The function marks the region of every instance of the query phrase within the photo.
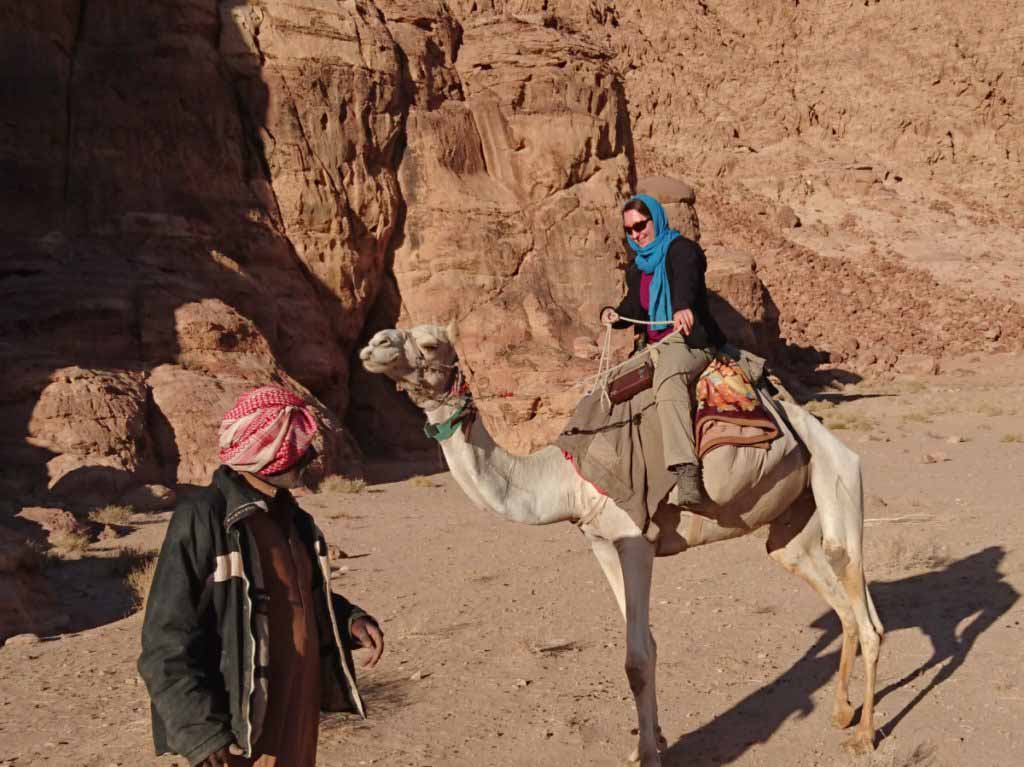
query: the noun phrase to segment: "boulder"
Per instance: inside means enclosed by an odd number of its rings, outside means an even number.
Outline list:
[[[695,241],[700,241],[700,225],[694,205],[696,198],[693,188],[684,181],[665,176],[650,176],[637,179],[636,192],[651,195],[660,202],[665,209],[670,225],[686,237]]]
[[[938,360],[932,355],[909,352],[901,353],[895,363],[895,368],[898,373],[925,376],[938,374],[940,367]]]
[[[16,516],[22,520],[34,523],[42,530],[49,534],[61,532],[81,532],[85,527],[71,512],[64,509],[47,507],[23,507]]]
[[[776,221],[780,227],[787,229],[800,227],[802,222],[792,207],[787,205],[779,208],[776,212]]]
[[[649,194],[664,205],[678,204],[683,203],[693,205],[697,199],[693,186],[681,180],[665,176],[646,176],[638,179],[636,185],[637,193]]]
[[[68,616],[61,611],[41,566],[41,558],[38,550],[17,533],[0,524],[0,642],[16,636],[28,634],[43,635],[53,634],[66,626],[69,620]],[[27,643],[31,641],[26,637],[18,642]]]
[[[742,251],[714,247],[707,250],[708,266],[706,280],[710,295],[709,305],[713,315],[727,337],[733,345],[749,350],[766,357],[772,355],[778,340],[778,313],[757,273],[756,262],[752,256]]]

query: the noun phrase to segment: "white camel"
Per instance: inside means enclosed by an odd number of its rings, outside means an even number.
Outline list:
[[[848,685],[859,642],[865,663],[865,697],[859,725],[845,745],[858,754],[874,748],[873,710],[877,662],[883,629],[867,589],[862,564],[863,507],[860,460],[809,413],[792,403],[778,403],[806,449],[797,447],[780,468],[734,497],[724,497],[730,482],[716,482],[715,468],[705,460],[705,488],[724,519],[739,520],[738,524],[717,526],[709,519],[701,536],[675,547],[674,551],[748,533],[760,525],[769,525],[767,551],[774,560],[809,583],[837,613],[844,631],[832,718],[838,728],[850,726],[856,712],[848,700]],[[643,767],[659,767],[666,744],[659,727],[655,686],[656,646],[649,627],[649,604],[653,565],[656,550],[628,514],[581,477],[554,445],[525,457],[511,455],[497,445],[478,421],[467,430],[457,428],[440,443],[454,478],[475,504],[516,522],[538,525],[569,521],[579,524],[611,586],[627,626],[625,670],[637,708],[639,745],[631,758]],[[446,425],[456,414],[462,400],[451,395],[457,362],[452,329],[425,324],[409,330],[392,329],[378,332],[359,354],[366,370],[391,377],[426,414],[429,424]],[[707,454],[727,457],[728,447],[719,447]]]

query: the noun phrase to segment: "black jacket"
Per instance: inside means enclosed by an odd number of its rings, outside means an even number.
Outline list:
[[[666,267],[673,313],[683,309],[691,309],[695,317],[694,327],[686,337],[687,344],[693,348],[721,347],[728,341],[709,310],[705,275],[707,264],[705,253],[696,242],[680,236],[671,243],[666,258]],[[615,310],[619,315],[635,319],[649,320],[649,314],[641,307],[640,296],[641,272],[634,262],[630,262],[626,270],[627,294]],[[618,329],[633,327],[638,335],[645,335],[647,327],[620,321],[612,325]]]
[[[170,520],[148,599],[142,634],[142,652],[137,666],[151,696],[153,736],[157,754],[175,752],[195,764],[218,749],[235,742],[249,755],[261,731],[267,703],[269,640],[258,548],[245,520],[255,513],[265,513],[267,500],[234,471],[222,466],[214,475],[212,484],[194,499],[178,506]],[[300,509],[290,494],[282,490],[275,501],[292,504],[298,533],[315,565],[314,604],[321,646],[321,710],[365,712],[356,685],[350,649],[359,646],[350,633],[351,620],[366,613],[329,590],[329,565],[326,541],[310,515]]]

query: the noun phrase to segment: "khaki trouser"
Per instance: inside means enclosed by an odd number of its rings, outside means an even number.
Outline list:
[[[707,350],[689,348],[681,334],[676,333],[669,336],[651,352],[655,367],[653,384],[656,404],[662,431],[664,457],[666,468],[685,463],[696,464],[695,444],[691,393],[693,385],[713,358]]]

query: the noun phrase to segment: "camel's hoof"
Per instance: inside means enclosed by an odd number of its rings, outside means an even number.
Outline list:
[[[839,729],[844,729],[850,726],[855,716],[855,710],[853,706],[847,703],[843,706],[837,705],[833,708],[832,719],[832,724]]]
[[[662,763],[659,757],[654,759],[643,761],[638,758],[636,759],[628,759],[625,763],[626,767],[661,767]]]
[[[874,751],[874,733],[858,732],[843,742],[843,748],[852,755],[857,756],[864,756]]]
[[[657,740],[657,749],[659,753],[666,751],[668,748],[668,742],[666,738],[659,732]]]
[[[625,761],[626,767],[661,767],[661,763],[660,756],[656,755],[652,758],[647,760],[642,760],[639,753],[639,748],[635,748],[630,754]],[[659,743],[659,750],[662,750]]]

